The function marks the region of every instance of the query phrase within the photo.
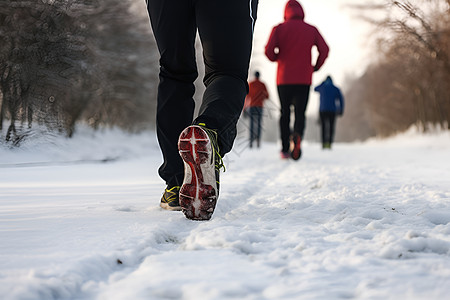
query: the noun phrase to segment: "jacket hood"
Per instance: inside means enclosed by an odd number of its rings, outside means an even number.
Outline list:
[[[298,1],[294,0],[289,0],[286,4],[285,10],[285,14],[284,16],[285,20],[295,19],[299,19],[303,20],[304,18],[304,13],[303,9],[301,5]]]

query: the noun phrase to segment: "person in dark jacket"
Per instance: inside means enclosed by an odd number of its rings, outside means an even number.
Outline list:
[[[147,7],[153,32],[160,55],[160,67],[156,116],[157,136],[164,162],[159,169],[159,175],[167,184],[160,205],[163,209],[174,210],[182,210],[188,219],[205,220],[211,219],[219,193],[219,170],[223,166],[222,157],[231,150],[237,133],[236,125],[242,111],[245,97],[248,91],[247,79],[258,0],[198,0],[194,1],[182,0],[147,0]],[[198,75],[196,62],[195,45],[197,31],[201,41],[205,66],[205,74],[203,80],[206,87],[198,115],[194,120],[194,102],[193,97],[195,90],[194,82]]]
[[[257,70],[254,75],[255,75],[255,79],[249,83],[249,92],[245,100],[244,109],[249,117],[250,119],[250,138],[249,145],[251,149],[253,146],[253,142],[256,141],[257,148],[260,148],[261,140],[262,122],[264,102],[269,96],[266,86],[260,79],[260,74]]]
[[[304,19],[305,14],[300,3],[294,0],[289,0],[285,7],[285,21],[274,27],[272,31],[265,49],[265,53],[269,60],[273,61],[278,63],[277,76],[277,85],[281,106],[280,126],[282,146],[281,154],[282,158],[288,158],[290,155],[294,160],[298,160],[301,156],[301,141],[303,137],[306,122],[305,117],[305,113],[308,103],[310,87],[312,83],[312,73],[320,69],[328,56],[329,48],[327,44],[317,28],[305,22]],[[295,119],[293,132],[290,127],[291,105],[295,107]],[[311,64],[312,56],[312,48],[316,46],[319,54],[314,64]]]
[[[320,84],[319,86],[315,87],[315,91],[320,93],[320,106],[319,110],[321,125],[321,129],[322,145],[323,149],[331,149],[332,144],[334,140],[335,128],[336,115],[342,116],[344,111],[344,99],[341,92],[339,88],[334,85],[331,76],[328,76],[325,81]]]

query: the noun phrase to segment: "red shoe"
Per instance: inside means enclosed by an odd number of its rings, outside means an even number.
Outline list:
[[[300,159],[300,158],[302,154],[301,145],[301,139],[300,135],[297,134],[293,134],[292,138],[293,148],[291,155],[292,159],[296,160]]]
[[[180,155],[184,162],[185,168],[184,180],[179,193],[179,201],[183,212],[188,219],[199,220],[209,220],[212,216],[216,205],[219,192],[219,182],[218,178],[221,160],[217,148],[217,133],[213,130],[208,129],[202,126],[194,125],[186,128],[180,135],[178,143],[178,147]],[[216,165],[220,165],[218,169]]]
[[[290,155],[290,154],[289,152],[285,152],[281,151],[280,154],[281,155],[281,159],[289,159]]]

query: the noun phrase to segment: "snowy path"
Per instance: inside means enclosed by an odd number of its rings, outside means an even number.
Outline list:
[[[194,222],[185,219],[182,213],[163,211],[157,205],[164,186],[156,173],[161,158],[153,136],[129,137],[119,132],[111,132],[92,139],[67,141],[48,148],[44,145],[26,148],[18,153],[0,147],[0,294],[5,299],[446,299],[450,293],[450,139],[449,133],[422,137],[411,133],[394,139],[357,144],[338,144],[332,152],[323,152],[317,144],[305,144],[305,156],[300,162],[282,161],[278,158],[278,146],[264,143],[262,150],[237,149],[226,158],[227,172],[223,173],[220,198],[213,219],[208,222]],[[18,167],[17,163],[52,161],[51,165],[40,164]],[[106,157],[121,159],[105,163],[91,161]],[[66,161],[91,160],[83,164]]]

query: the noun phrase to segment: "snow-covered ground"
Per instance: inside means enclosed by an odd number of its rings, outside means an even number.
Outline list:
[[[181,212],[164,211],[158,207],[164,184],[156,174],[162,159],[153,133],[128,135],[118,130],[94,132],[81,128],[71,140],[54,137],[26,142],[17,150],[0,144],[0,294],[2,299],[381,299],[449,299],[450,289],[450,132],[422,135],[412,132],[387,140],[376,140],[355,144],[336,144],[332,151],[322,151],[317,143],[304,143],[304,156],[299,162],[279,160],[279,145],[266,143],[258,150],[247,149],[243,140],[238,140],[234,150],[226,157],[227,171],[222,174],[220,199],[212,220],[205,222],[188,221]]]

